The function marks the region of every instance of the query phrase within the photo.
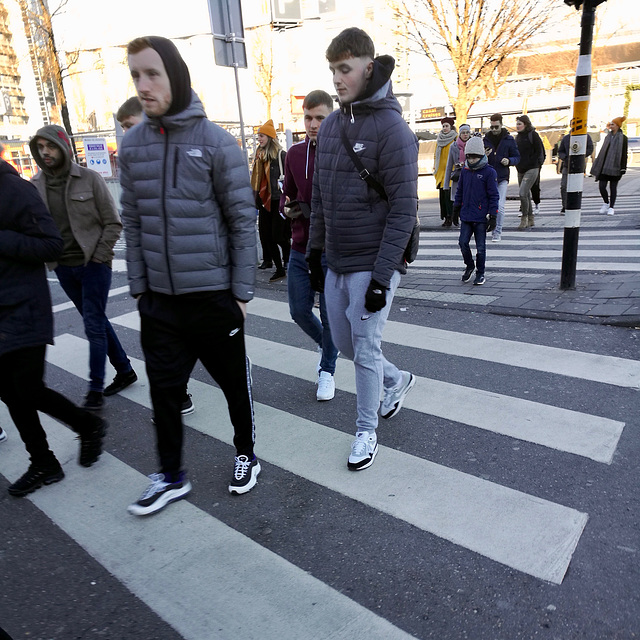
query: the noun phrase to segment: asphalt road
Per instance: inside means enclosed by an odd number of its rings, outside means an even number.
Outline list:
[[[92,469],[80,469],[75,460],[77,444],[67,428],[43,418],[68,477],[21,500],[9,497],[5,487],[27,467],[26,454],[2,405],[0,419],[10,438],[0,446],[0,623],[15,639],[60,640],[103,638],[114,640],[345,638],[531,639],[627,639],[640,636],[639,562],[640,448],[638,332],[625,328],[496,315],[395,301],[385,335],[385,356],[419,378],[400,414],[379,426],[380,453],[371,469],[350,475],[345,467],[356,414],[352,366],[341,358],[336,376],[338,390],[332,402],[317,403],[313,381],[317,356],[309,339],[286,318],[286,283],[267,284],[268,274],[260,271],[256,302],[249,304],[248,347],[252,358],[257,427],[257,453],[264,467],[257,486],[248,496],[229,496],[226,487],[232,468],[231,432],[219,392],[199,365],[190,385],[197,411],[186,419],[185,460],[195,489],[187,499],[148,519],[136,519],[125,511],[146,485],[144,476],[157,470],[146,380],[108,400],[104,413],[110,424],[105,454]],[[86,342],[76,310],[56,307],[56,347],[49,349],[48,382],[79,403],[85,391]],[[142,360],[134,301],[125,293],[115,293],[108,311],[131,358]],[[117,271],[112,287],[116,292],[126,285],[125,275]],[[54,306],[67,300],[53,281]]]

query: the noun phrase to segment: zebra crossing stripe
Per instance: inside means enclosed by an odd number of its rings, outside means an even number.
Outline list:
[[[90,470],[76,465],[78,442],[72,432],[47,416],[41,416],[50,444],[63,464],[66,476],[64,481],[32,494],[29,499],[58,526],[140,599],[187,640],[222,640],[275,638],[293,640],[309,637],[310,628],[314,638],[385,638],[407,640],[413,637],[288,561],[184,500],[153,517],[137,518],[126,513],[127,503],[136,499],[148,482],[143,475],[106,452]],[[4,445],[2,474],[14,482],[28,465],[27,456],[14,428],[14,435]],[[2,405],[0,416],[4,424],[10,424],[8,412]],[[220,489],[219,500],[232,499],[225,486]]]
[[[601,417],[487,391],[416,376],[416,389],[403,403],[406,408],[536,444],[610,464],[625,424]],[[246,336],[247,350],[254,365],[311,382],[316,381],[317,352],[250,336]],[[336,389],[356,394],[354,363],[340,359],[335,376]],[[139,331],[139,315],[135,312],[115,318],[113,322]],[[433,402],[433,398],[447,398],[447,403]]]
[[[519,571],[557,584],[561,583],[588,518],[587,514],[381,445],[375,465],[365,473],[354,474],[346,469],[346,457],[353,436],[272,407],[256,403],[255,410],[258,439],[255,451],[262,460],[414,525],[419,528]],[[225,398],[219,389],[196,380],[190,380],[189,387],[197,407],[196,412],[183,420],[188,426],[231,445],[233,432],[227,413]],[[86,369],[88,346],[86,340],[67,334],[56,337],[56,346],[48,351],[48,362],[81,377]],[[141,380],[119,394],[145,406],[149,406],[148,384],[142,362],[131,359]],[[305,451],[313,451],[313,463],[304,455],[291,455],[292,443],[305,442]],[[315,402],[315,389],[309,389],[309,400]]]
[[[384,342],[396,344],[412,348],[518,367],[624,387],[640,389],[640,361],[634,360],[503,339],[469,334],[388,320],[384,332]],[[256,297],[248,306],[248,313],[279,321],[293,323],[286,303]]]
[[[538,259],[561,258],[562,250],[532,248],[531,250],[513,249],[507,249],[500,246],[496,247],[492,246],[490,253],[491,258],[500,258],[505,257],[509,258],[532,259]],[[640,258],[640,251],[619,249],[613,250],[581,249],[579,255],[583,258],[611,258],[615,257],[623,259],[634,258]],[[451,256],[461,259],[461,254],[459,249],[452,247],[442,247],[440,248],[432,248],[428,251],[430,256]]]
[[[550,271],[558,271],[560,264],[560,259],[556,262],[536,260],[535,255],[527,256],[522,255],[518,261],[495,260],[493,254],[488,254],[487,265],[487,276],[490,277],[491,269],[499,270],[505,268],[522,270],[526,269]],[[640,272],[640,263],[614,262],[583,262],[579,261],[577,265],[577,271],[589,271]],[[430,260],[419,257],[410,265],[420,268],[451,268],[453,260],[440,259]],[[454,263],[463,263],[461,258]]]

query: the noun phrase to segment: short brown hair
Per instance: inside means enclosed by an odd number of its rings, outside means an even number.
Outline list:
[[[336,62],[352,56],[355,57],[368,57],[372,59],[375,57],[375,49],[373,41],[365,31],[356,27],[352,27],[344,30],[332,40],[326,51],[326,57],[329,62]]]
[[[150,41],[147,37],[138,37],[131,41],[127,45],[127,55],[133,55],[138,53],[148,48],[153,48]]]
[[[492,115],[491,114],[490,121],[499,121],[502,125],[503,119],[502,114],[498,113],[496,113]]]
[[[116,114],[116,119],[120,122],[131,116],[136,117],[142,115],[142,106],[138,98],[134,96],[135,97],[130,98],[123,103],[118,110]]]
[[[305,109],[313,109],[324,104],[331,112],[333,109],[333,100],[329,94],[322,90],[314,90],[305,96],[302,107]]]

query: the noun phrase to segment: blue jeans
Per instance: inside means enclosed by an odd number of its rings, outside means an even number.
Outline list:
[[[508,185],[508,180],[505,180],[498,183],[499,201],[498,211],[497,215],[496,226],[493,235],[501,235],[503,226],[505,211],[505,207]]]
[[[112,276],[112,270],[106,263],[90,262],[83,266],[72,267],[59,265],[55,271],[62,288],[78,310],[83,318],[85,333],[89,342],[90,391],[103,391],[107,355],[117,373],[126,373],[132,370],[130,362],[114,331],[106,315],[106,307]]]
[[[338,351],[333,342],[327,313],[324,294],[320,294],[320,321],[313,312],[315,293],[311,288],[308,267],[304,254],[293,249],[290,253],[287,279],[289,306],[291,317],[296,323],[322,350],[320,369],[333,375],[335,371]],[[325,257],[323,254],[322,261],[325,274],[327,270]]]
[[[472,268],[476,267],[478,275],[484,275],[485,271],[486,253],[486,234],[487,222],[472,222],[460,221],[460,229],[459,244],[465,264],[468,268]],[[476,245],[476,261],[475,265],[469,245],[472,234],[474,236]]]

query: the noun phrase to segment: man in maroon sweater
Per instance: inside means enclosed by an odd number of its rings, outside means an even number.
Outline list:
[[[306,96],[303,103],[304,121],[307,135],[304,141],[292,146],[288,151],[285,162],[285,176],[280,208],[291,220],[292,244],[288,270],[288,294],[291,317],[305,333],[314,340],[322,354],[318,370],[317,401],[331,400],[335,393],[334,376],[338,352],[332,340],[325,304],[324,294],[320,294],[320,321],[313,312],[315,293],[311,287],[305,255],[309,235],[310,209],[317,134],[322,121],[333,111],[333,101],[329,94],[320,90],[314,90]],[[323,257],[323,266],[326,273],[326,264]]]

